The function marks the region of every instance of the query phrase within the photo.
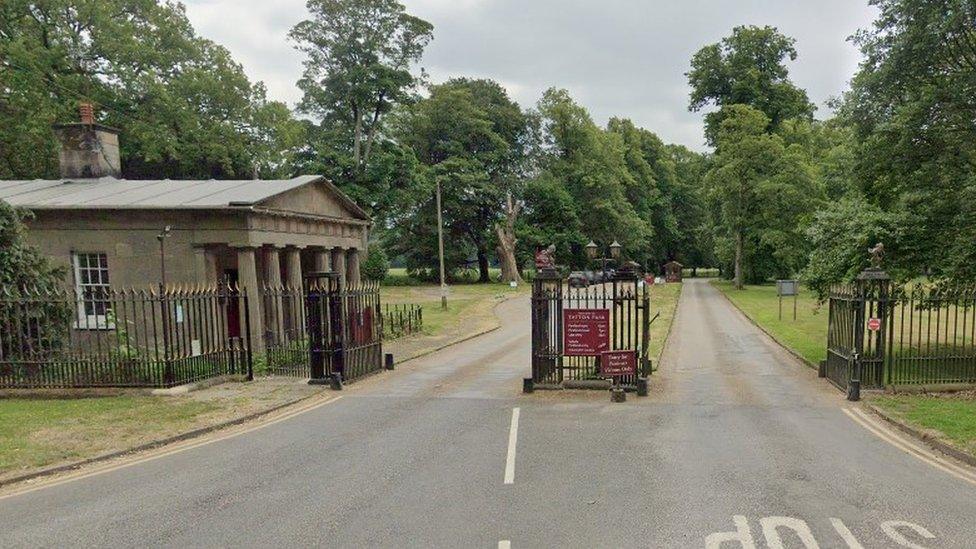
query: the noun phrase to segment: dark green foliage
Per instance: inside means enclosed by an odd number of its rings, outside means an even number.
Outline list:
[[[390,268],[390,262],[384,249],[378,242],[370,243],[368,254],[361,266],[361,272],[363,277],[368,280],[381,281],[385,279]]]
[[[852,159],[856,181],[868,202],[890,213],[899,221],[898,242],[885,243],[898,246],[898,254],[889,254],[890,267],[916,275],[924,274],[960,280],[972,280],[975,274],[973,244],[976,228],[973,201],[976,196],[976,125],[972,124],[976,106],[976,5],[968,0],[948,0],[937,2],[918,0],[874,0],[881,13],[872,29],[860,32],[855,40],[866,57],[841,108],[841,115],[853,128],[857,145]]]
[[[63,269],[55,267],[33,247],[27,243],[25,222],[32,216],[29,212],[18,210],[0,199],[0,325],[16,333],[6,334],[7,346],[6,351],[16,356],[28,356],[39,349],[56,349],[67,340],[72,313],[70,300],[51,297],[63,295],[66,273]],[[31,303],[28,307],[23,305],[24,299]],[[16,343],[15,347],[10,347],[11,341]]]
[[[16,209],[0,199],[0,288],[15,291],[26,289],[48,292],[60,289],[64,286],[66,273],[63,269],[52,266],[46,258],[26,242],[26,223],[32,216],[28,211]]]
[[[23,0],[10,0],[0,3],[0,119],[0,178],[52,177],[57,175],[57,149],[50,125],[78,121],[77,105],[82,99],[96,102],[100,122],[122,129],[123,175],[132,178],[250,178],[255,171],[267,176],[290,175],[290,156],[301,141],[301,129],[283,103],[268,101],[263,85],[251,83],[226,49],[195,35],[181,5],[153,0],[110,0],[98,1],[54,0],[40,3]]]
[[[706,46],[693,55],[691,69],[687,74],[692,91],[689,110],[698,111],[709,105],[718,106],[719,110],[705,114],[706,136],[710,143],[715,144],[721,122],[727,112],[720,107],[738,104],[749,105],[763,112],[768,120],[768,130],[776,129],[783,121],[793,118],[811,118],[815,108],[810,102],[805,91],[793,84],[789,79],[789,72],[783,62],[796,59],[795,40],[780,33],[773,27],[740,26],[733,29],[732,34],[718,43]]]
[[[899,219],[858,197],[852,196],[830,204],[824,209],[816,213],[813,222],[805,231],[812,249],[807,267],[802,274],[805,283],[821,300],[825,299],[832,283],[853,281],[861,271],[869,266],[868,249],[878,242],[888,243],[887,254],[897,256],[902,252],[895,246],[899,239]]]

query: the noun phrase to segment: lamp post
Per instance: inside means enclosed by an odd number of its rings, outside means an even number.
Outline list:
[[[442,310],[447,310],[448,306],[447,301],[447,288],[445,278],[444,244],[443,235],[443,227],[441,197],[441,187],[439,179],[436,184],[436,200],[438,231],[439,260],[440,280],[441,304]]]
[[[615,239],[609,247],[610,257],[597,257],[599,251],[599,247],[592,239],[585,247],[585,251],[588,259],[601,262],[601,270],[604,282],[606,277],[606,266],[609,261],[618,261],[621,255],[622,247]]]
[[[171,230],[171,226],[167,225],[156,237],[159,243],[160,251],[161,283],[160,281],[161,289],[165,290],[166,282],[165,255],[165,239],[170,237]]]
[[[163,337],[164,363],[164,381],[168,384],[172,383],[175,378],[175,374],[171,360],[170,349],[171,340],[170,333],[170,326],[169,309],[166,297],[165,241],[170,236],[171,226],[167,225],[156,237],[159,243],[160,249],[160,263],[161,273],[159,299],[160,299],[160,309],[162,321]]]

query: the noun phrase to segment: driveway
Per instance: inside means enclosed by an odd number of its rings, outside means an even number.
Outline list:
[[[603,547],[608,546],[699,547],[735,539],[721,547],[974,547],[976,486],[965,480],[967,472],[942,461],[928,462],[881,438],[889,434],[849,408],[840,394],[764,336],[704,281],[686,282],[669,345],[649,397],[612,405],[606,392],[543,392],[521,395],[521,379],[529,374],[529,305],[525,297],[500,304],[501,329],[348,387],[337,400],[258,429],[161,457],[0,499],[0,546],[271,546],[294,545],[418,547]]]

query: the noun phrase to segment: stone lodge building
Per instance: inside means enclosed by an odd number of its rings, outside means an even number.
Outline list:
[[[371,220],[361,208],[323,177],[309,175],[286,180],[118,180],[120,163],[117,132],[84,118],[82,123],[56,127],[61,141],[61,180],[0,181],[0,200],[31,210],[36,218],[29,222],[28,240],[58,264],[68,267],[67,285],[81,292],[96,286],[119,288],[146,288],[158,285],[162,279],[159,235],[170,228],[164,243],[167,286],[197,284],[212,286],[220,282],[236,283],[252,296],[251,334],[254,345],[260,347],[263,333],[260,288],[266,285],[301,288],[304,273],[338,271],[344,282],[354,284],[360,282],[360,261],[366,250]]]

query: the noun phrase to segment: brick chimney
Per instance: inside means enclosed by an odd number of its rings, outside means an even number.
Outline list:
[[[118,130],[96,123],[93,103],[84,102],[79,105],[80,123],[55,125],[55,133],[61,145],[59,157],[61,177],[65,179],[81,179],[107,177],[121,177],[121,163],[118,134]]]

